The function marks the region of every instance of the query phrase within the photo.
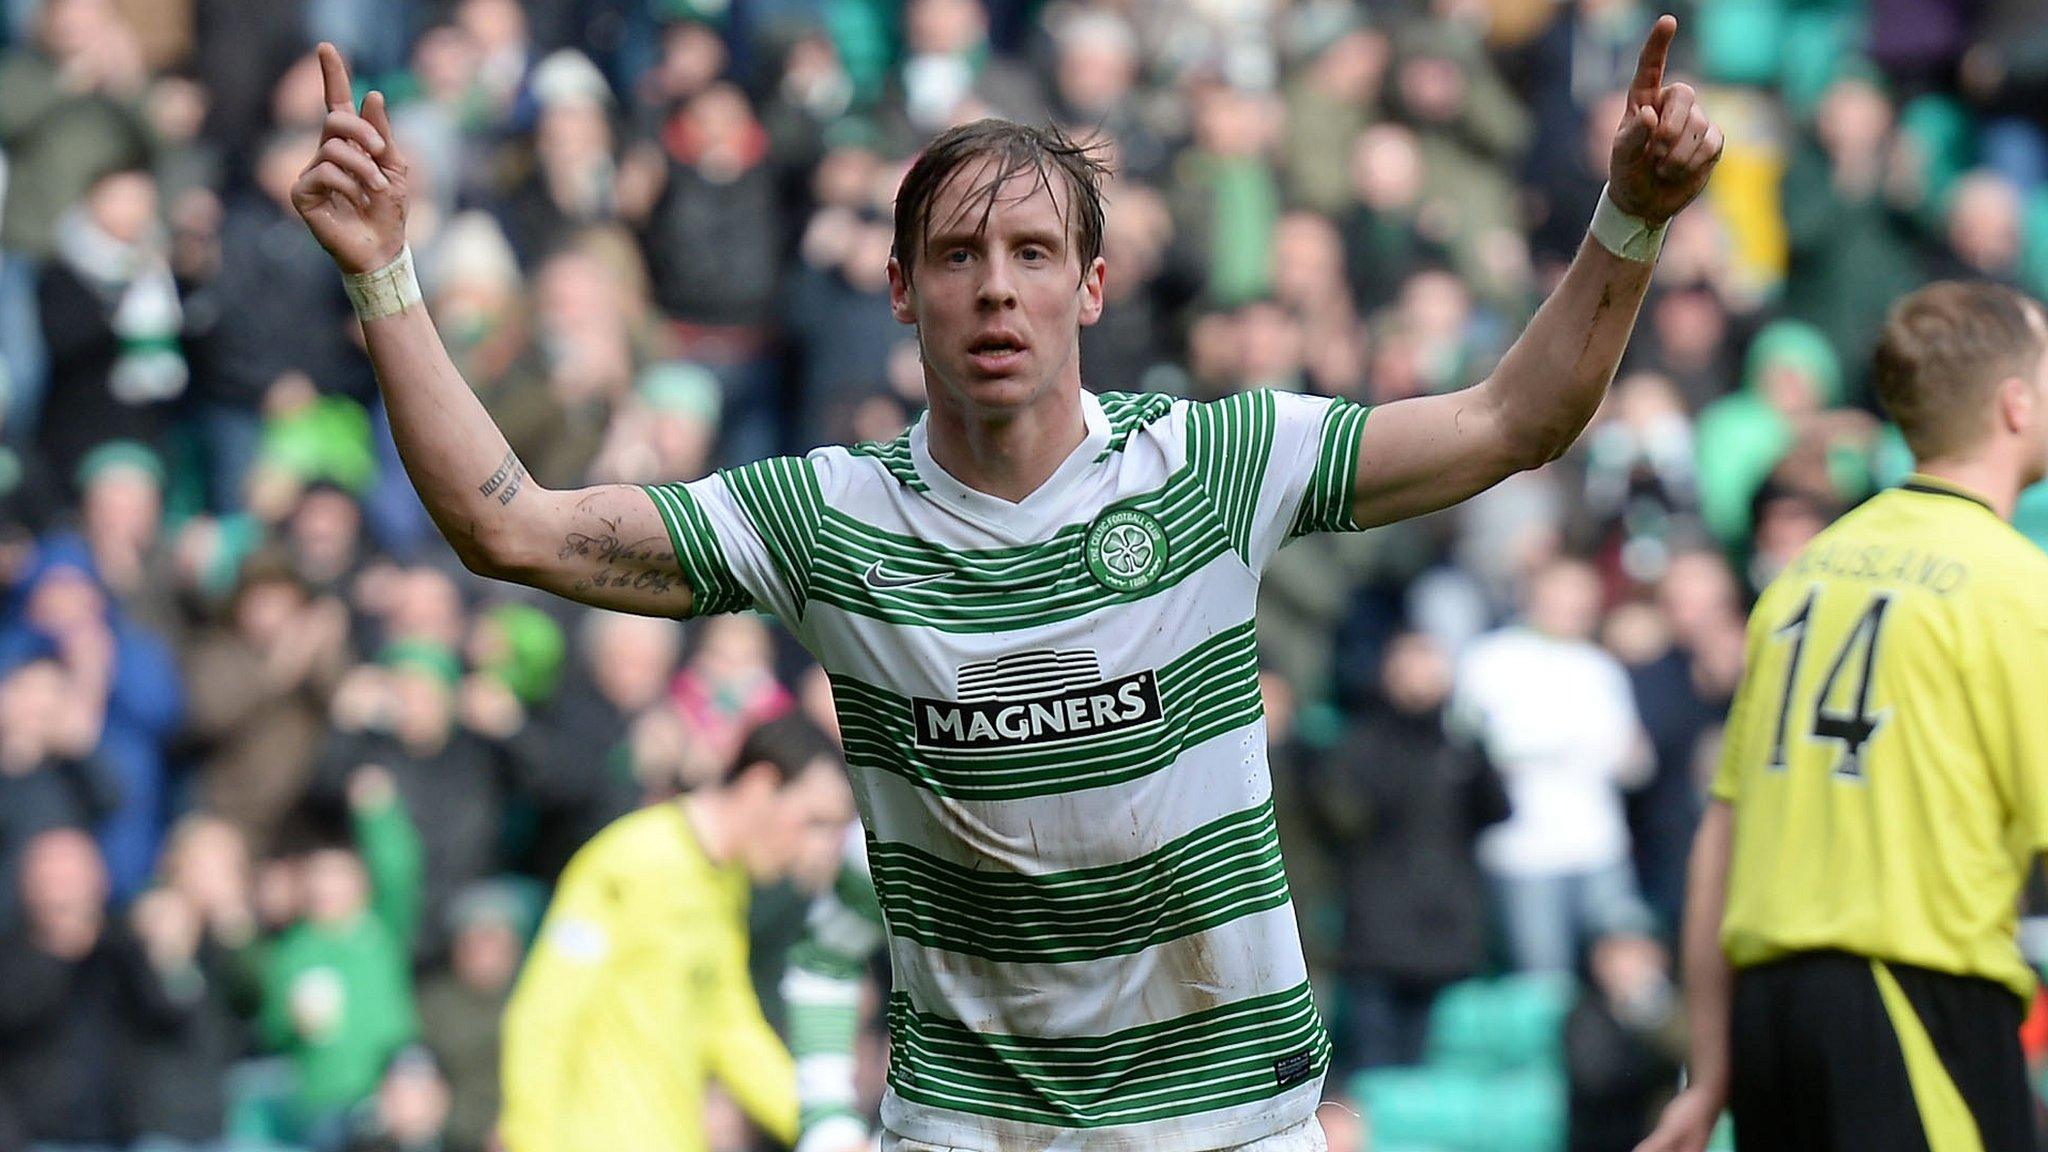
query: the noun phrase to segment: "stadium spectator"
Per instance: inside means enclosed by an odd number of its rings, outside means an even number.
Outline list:
[[[1440,646],[1425,636],[1408,632],[1388,641],[1379,695],[1312,772],[1313,812],[1335,849],[1344,907],[1342,945],[1337,952],[1342,979],[1339,1067],[1349,1069],[1418,1064],[1422,1059],[1432,1003],[1445,986],[1485,970],[1488,934],[1485,887],[1475,850],[1480,834],[1510,816],[1508,793],[1484,751],[1446,730],[1446,704],[1452,688],[1452,663]]]
[[[617,220],[619,175],[610,117],[612,97],[605,80],[589,60],[573,50],[562,50],[541,61],[532,79],[533,94],[539,106],[527,169],[504,196],[506,233],[525,266],[534,267],[583,228],[608,224]]]
[[[1853,501],[1867,492],[1876,421],[1860,410],[1837,407],[1845,386],[1840,360],[1818,328],[1797,321],[1779,320],[1760,332],[1750,346],[1742,391],[1718,400],[1701,413],[1698,428],[1700,504],[1707,528],[1726,546],[1735,550],[1750,536],[1750,507],[1761,487],[1774,476],[1792,486]]]
[[[2025,208],[2022,190],[1999,172],[1983,169],[1963,174],[1949,189],[1945,216],[1946,246],[1937,249],[1928,264],[1931,279],[1978,279],[2018,286],[2022,277]]]
[[[984,0],[909,0],[902,14],[903,52],[884,105],[906,141],[926,139],[949,126],[989,114],[1030,123],[1045,121],[1045,96],[1035,75],[989,49],[990,11]]]
[[[154,179],[145,171],[132,169],[103,174],[92,183],[82,204],[59,218],[53,248],[38,285],[38,308],[49,361],[48,389],[36,431],[36,444],[49,466],[72,484],[71,501],[78,499],[78,467],[95,447],[114,441],[137,441],[151,446],[161,438],[171,407],[187,387],[188,369],[180,347],[184,316],[166,252]]]
[[[1349,156],[1352,143],[1381,116],[1379,100],[1392,52],[1384,29],[1359,25],[1357,16],[1326,10],[1309,17],[1322,23],[1308,32],[1313,42],[1302,45],[1292,81],[1286,86],[1284,165],[1291,200],[1320,216],[1332,215],[1345,207],[1351,192]]]
[[[646,350],[647,333],[637,330],[632,320],[640,312],[626,296],[630,290],[596,252],[587,247],[569,247],[542,259],[534,274],[534,337],[524,354],[484,396],[535,477],[576,478],[586,473],[601,447],[612,408],[629,393]]]
[[[1920,219],[1927,190],[1915,169],[1913,148],[1896,129],[1896,107],[1869,68],[1850,62],[1828,88],[1801,142],[1792,150],[1780,190],[1785,234],[1790,247],[1784,287],[1786,314],[1819,327],[1842,363],[1854,366],[1848,393],[1861,395],[1864,370],[1888,304],[1923,279]]]
[[[1612,610],[1602,628],[1605,645],[1625,665],[1655,761],[1649,780],[1626,796],[1633,859],[1644,897],[1665,933],[1674,930],[1681,915],[1686,861],[1701,808],[1700,782],[1740,670],[1742,637],[1739,589],[1725,561],[1716,552],[1696,551],[1677,555],[1660,584],[1658,602],[1638,600]],[[1702,593],[1728,601],[1710,605],[1711,617],[1688,624],[1679,601]]]
[[[331,597],[316,598],[280,554],[271,551],[245,561],[221,619],[198,632],[185,654],[184,670],[189,692],[188,735],[200,760],[196,783],[206,809],[229,820],[259,853],[271,850],[278,830],[310,782],[315,758],[325,739],[328,699],[349,665],[349,618],[344,604]]]
[[[500,1108],[501,1022],[520,968],[532,917],[527,897],[505,881],[493,880],[465,889],[450,907],[451,957],[449,970],[428,975],[419,985],[418,1004],[422,1041],[433,1054],[447,1082],[449,1106],[445,1137],[446,1152],[482,1152],[489,1147]]]
[[[253,1030],[248,1024],[260,1005],[261,925],[255,903],[253,859],[247,840],[233,824],[200,811],[182,817],[167,838],[160,890],[176,895],[198,920],[197,962],[207,981],[207,1019],[196,1042],[195,1058],[223,1067],[253,1050]],[[207,1104],[201,1093],[185,1103],[195,1109]]]
[[[0,884],[0,926],[18,930],[21,859],[31,843],[42,833],[59,829],[92,830],[117,809],[121,798],[120,782],[92,753],[100,738],[102,704],[72,680],[72,674],[51,646],[16,653],[13,664],[0,677]]]
[[[72,535],[46,537],[15,586],[19,612],[11,626],[0,630],[0,651],[31,652],[54,650],[68,677],[69,704],[94,715],[88,723],[98,734],[93,756],[115,783],[116,804],[97,828],[116,900],[127,900],[140,891],[153,870],[163,831],[159,816],[165,793],[167,748],[181,722],[185,703],[176,663],[165,641],[129,619],[111,601],[83,542]]]
[[[185,642],[188,602],[170,542],[163,529],[166,471],[159,454],[132,442],[109,441],[81,460],[77,475],[81,497],[78,526],[100,574],[117,606],[130,618],[178,647]]]
[[[1569,973],[1584,941],[1638,912],[1638,899],[1621,788],[1640,783],[1650,770],[1649,753],[1627,677],[1617,660],[1593,643],[1602,593],[1596,572],[1581,561],[1558,558],[1532,573],[1521,622],[1478,639],[1459,659],[1451,713],[1454,728],[1478,741],[1505,780],[1513,814],[1481,838],[1478,855],[1493,886],[1509,955],[1521,971]]]
[[[290,1058],[295,1076],[283,1110],[284,1138],[324,1152],[339,1148],[346,1139],[349,1111],[374,1092],[388,1060],[417,1033],[411,976],[411,944],[419,918],[423,856],[417,833],[390,775],[377,766],[358,769],[348,782],[346,839],[324,838],[296,863],[304,895],[303,915],[276,938],[264,957],[259,1032],[266,1046]]]
[[[309,253],[302,236],[280,230],[289,220],[289,187],[298,163],[313,142],[303,129],[281,129],[266,138],[253,157],[253,188],[228,202],[221,228],[219,270],[193,306],[208,318],[194,334],[198,366],[191,390],[210,467],[205,483],[209,506],[216,512],[235,512],[244,506],[244,485],[259,456],[265,417],[298,404],[309,391],[364,399],[371,382],[365,361],[349,335],[346,298],[320,266],[307,261],[320,255],[316,244]]]
[[[455,701],[462,668],[454,649],[431,640],[403,638],[390,642],[374,665],[357,666],[336,692],[332,718],[337,730],[321,757],[310,790],[314,804],[336,808],[364,768],[378,768],[392,780],[421,847],[423,868],[419,879],[420,921],[404,935],[420,961],[440,961],[447,947],[446,914],[455,892],[495,872],[499,861],[507,784],[502,750],[495,741],[459,725]]]
[[[108,173],[147,165],[151,157],[149,129],[139,104],[148,75],[145,62],[133,32],[110,0],[47,0],[37,10],[32,42],[12,48],[0,62],[0,140],[9,160],[0,234],[0,347],[10,382],[9,421],[17,427],[32,425],[42,404],[48,365],[37,303],[41,267],[55,252],[60,218],[79,204],[92,183]]]
[[[1693,415],[1734,388],[1738,379],[1736,348],[1744,342],[1743,334],[1713,282],[1695,280],[1673,284],[1653,294],[1645,306],[1646,326],[1631,346],[1628,369],[1657,372],[1671,379],[1678,388],[1688,415]]]
[[[0,1137],[37,1145],[119,1146],[146,1135],[159,1134],[161,1116],[151,1112],[167,1085],[140,1050],[185,1027],[198,1000],[200,978],[192,965],[190,924],[170,924],[149,905],[138,906],[131,923],[109,913],[109,878],[92,838],[77,829],[56,829],[39,834],[26,846],[20,876],[23,923],[0,935],[0,1044],[0,1114],[20,1128]],[[207,1107],[207,1085],[199,1083],[199,1107]]]
[[[631,395],[615,405],[604,440],[586,474],[614,482],[648,482],[658,477],[707,474],[711,466],[720,423],[721,389],[716,376],[700,366],[677,360],[648,365],[640,374]]]
[[[814,217],[800,250],[801,263],[793,275],[787,319],[802,402],[793,435],[805,446],[843,440],[853,427],[860,403],[887,390],[890,360],[904,339],[900,326],[888,315],[886,266],[892,237],[888,217],[879,209],[864,203],[854,207],[830,206]]]
[[[671,701],[712,763],[724,763],[736,752],[747,733],[760,724],[791,711],[796,701],[773,675],[773,639],[764,623],[756,617],[734,616],[700,624],[695,644],[671,686]]]
[[[1105,391],[1168,390],[1181,386],[1174,348],[1173,317],[1196,289],[1175,245],[1174,221],[1166,201],[1155,187],[1125,181],[1115,201],[1106,207],[1104,251],[1131,275],[1105,283],[1106,306],[1103,321],[1084,330],[1080,347],[1085,373]]]
[[[431,1050],[417,1043],[400,1050],[390,1061],[379,1082],[375,1096],[352,1118],[344,1149],[348,1152],[440,1152],[450,1147],[447,1128],[453,1111],[451,1087]]]
[[[1670,1098],[1678,1081],[1684,1048],[1684,1020],[1667,948],[1652,934],[1635,929],[1605,932],[1590,942],[1584,953],[1581,991],[1563,1026],[1565,1069],[1570,1082],[1567,1152],[1631,1152]]]
[[[1223,307],[1237,307],[1265,296],[1271,288],[1273,231],[1281,211],[1281,188],[1267,158],[1274,148],[1277,119],[1272,99],[1264,94],[1213,82],[1200,85],[1193,95],[1193,137],[1177,160],[1171,183],[1175,230],[1201,266],[1200,280],[1206,300]]]
[[[1452,22],[1412,22],[1395,39],[1390,111],[1415,131],[1424,169],[1422,199],[1449,220],[1449,244],[1456,267],[1479,297],[1500,301],[1515,300],[1526,288],[1513,260],[1503,261],[1502,252],[1527,246],[1514,226],[1512,171],[1526,146],[1530,126],[1527,112],[1487,58],[1471,28]]]
[[[1336,216],[1345,241],[1349,286],[1356,308],[1371,316],[1393,301],[1396,288],[1425,264],[1443,262],[1449,237],[1448,224],[1441,211],[1423,212],[1424,163],[1414,131],[1403,125],[1387,122],[1365,129],[1350,145],[1351,198]]]
[[[771,327],[784,242],[777,210],[775,174],[769,164],[769,138],[741,89],[721,80],[692,97],[662,129],[667,156],[666,181],[642,228],[653,298],[669,322],[673,349],[684,358],[715,368],[726,385],[726,450],[742,461],[772,452],[781,444],[780,395],[773,369],[774,334]],[[705,260],[715,261],[721,272],[714,278],[700,274]]]
[[[1632,373],[1615,382],[1606,407],[1582,441],[1577,460],[1585,472],[1573,532],[1605,571],[1617,573],[1627,582],[1650,584],[1664,571],[1673,549],[1700,535],[1698,484],[1693,425],[1671,380],[1653,373]]]
[[[245,982],[238,958],[217,954],[201,909],[175,888],[157,887],[135,899],[128,914],[147,959],[179,1013],[139,1037],[127,1058],[132,1096],[125,1104],[139,1143],[204,1147],[221,1139],[225,1131],[228,1072],[245,1039],[238,1030],[233,997]]]
[[[1077,7],[1051,30],[1054,59],[1051,66],[1051,110],[1054,118],[1078,136],[1113,142],[1119,174],[1128,180],[1155,180],[1165,173],[1173,149],[1159,125],[1157,101],[1141,84],[1145,62],[1136,32],[1123,16],[1109,9]]]

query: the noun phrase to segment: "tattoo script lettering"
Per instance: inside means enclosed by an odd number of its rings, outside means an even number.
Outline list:
[[[596,574],[577,580],[573,590],[582,591],[610,589],[665,594],[683,586],[673,553],[660,536],[622,543],[616,535],[573,533],[567,537],[558,553],[560,559],[584,558],[597,561],[603,566]]]

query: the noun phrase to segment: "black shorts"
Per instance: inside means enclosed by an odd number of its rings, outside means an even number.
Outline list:
[[[1842,953],[1826,952],[1799,955],[1737,973],[1733,1008],[1731,1107],[1739,1152],[1939,1152],[1980,1148],[1985,1152],[2034,1152],[2033,1111],[2019,1038],[2023,1006],[2010,989],[1989,980],[1961,977]]]

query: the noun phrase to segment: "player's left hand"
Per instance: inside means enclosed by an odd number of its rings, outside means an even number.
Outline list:
[[[1676,17],[1666,14],[1656,22],[1642,50],[1610,154],[1609,194],[1618,208],[1655,226],[1672,218],[1702,191],[1726,144],[1722,130],[1711,122],[1691,85],[1683,83],[1664,84],[1666,60],[1678,27]]]

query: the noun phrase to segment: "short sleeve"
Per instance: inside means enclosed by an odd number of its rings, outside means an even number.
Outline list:
[[[1356,530],[1350,516],[1360,432],[1370,409],[1346,400],[1270,390],[1257,390],[1187,406],[1186,427],[1188,458],[1213,501],[1235,548],[1254,572],[1261,572],[1284,542],[1312,532]]]
[[[783,457],[760,461],[700,480],[645,488],[661,515],[681,567],[693,590],[691,616],[727,613],[759,607],[793,626],[803,618],[814,548],[825,505],[816,468],[809,458]]]

